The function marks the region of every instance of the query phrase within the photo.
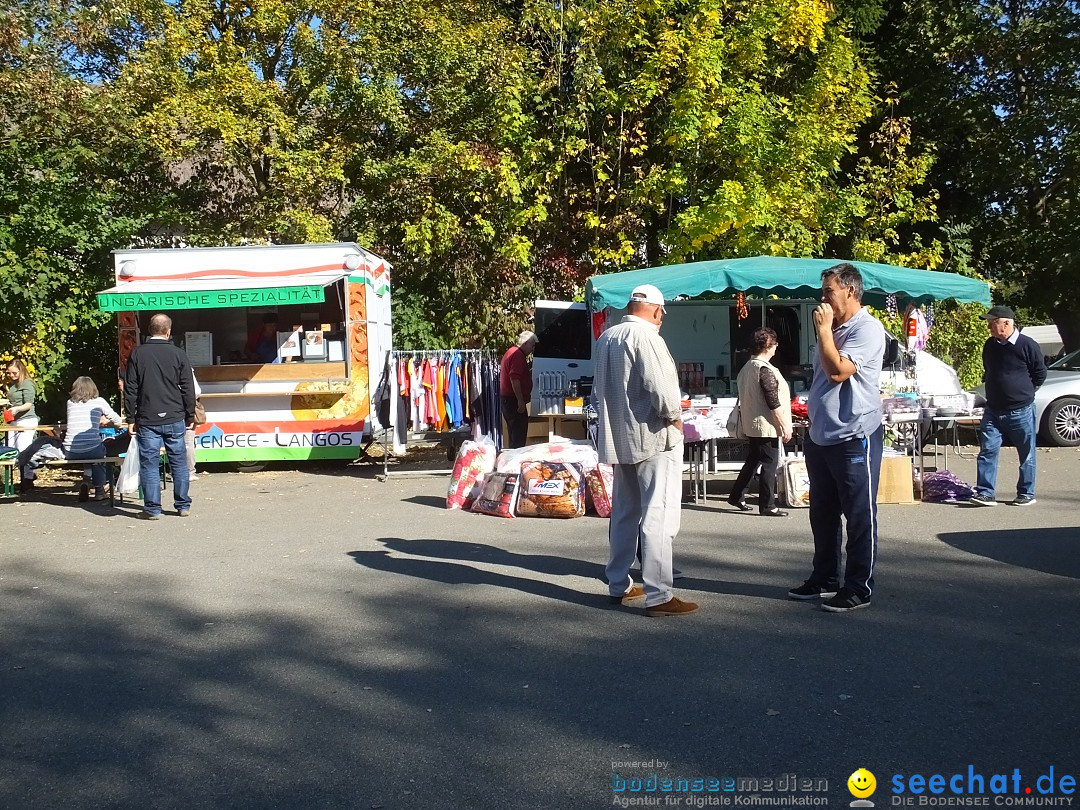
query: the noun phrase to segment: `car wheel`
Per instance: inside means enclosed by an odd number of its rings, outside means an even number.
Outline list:
[[[1072,397],[1067,397],[1053,402],[1047,407],[1045,421],[1047,436],[1054,445],[1065,447],[1073,447],[1080,446],[1080,399]]]
[[[265,461],[242,461],[236,463],[237,470],[240,472],[251,473],[263,471],[269,463]]]

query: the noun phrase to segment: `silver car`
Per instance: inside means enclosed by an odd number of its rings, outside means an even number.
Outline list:
[[[1080,349],[1066,355],[1049,365],[1045,382],[1036,393],[1034,403],[1037,423],[1044,441],[1057,446],[1075,447],[1080,445]]]

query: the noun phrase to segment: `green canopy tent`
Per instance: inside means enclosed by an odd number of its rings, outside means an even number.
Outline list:
[[[841,260],[794,258],[761,256],[757,257],[707,261],[642,269],[590,277],[586,284],[585,301],[591,311],[599,313],[604,307],[625,308],[633,289],[640,284],[653,284],[669,300],[679,296],[694,297],[706,292],[729,294],[740,292],[761,296],[774,295],[783,298],[820,298],[822,271],[838,264]],[[886,295],[896,294],[903,304],[910,300],[920,303],[935,300],[953,299],[991,306],[990,290],[987,282],[946,272],[923,270],[875,263],[852,261],[862,274],[864,281],[863,303],[884,309]]]

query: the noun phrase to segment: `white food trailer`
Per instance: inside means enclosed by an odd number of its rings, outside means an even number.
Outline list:
[[[161,311],[173,319],[173,340],[189,353],[208,418],[196,430],[196,457],[199,462],[256,462],[270,460],[357,459],[365,435],[371,432],[371,380],[377,380],[392,342],[389,264],[353,242],[332,244],[129,250],[114,250],[115,286],[96,294],[100,310],[117,313],[121,374],[133,349],[145,338],[150,317]],[[276,315],[277,346],[272,358],[252,359],[251,344]]]

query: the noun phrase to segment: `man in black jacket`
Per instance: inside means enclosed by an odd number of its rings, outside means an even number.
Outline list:
[[[1047,372],[1041,347],[1033,340],[1016,330],[1013,310],[1006,306],[994,306],[984,315],[991,335],[984,345],[983,356],[986,403],[979,430],[980,448],[977,463],[977,483],[970,503],[980,506],[996,506],[995,492],[998,456],[1004,435],[1008,437],[1017,449],[1020,462],[1017,496],[1011,503],[1020,507],[1035,504],[1036,452],[1035,393],[1045,380]]]
[[[124,400],[127,413],[132,420],[131,433],[137,439],[140,467],[140,479],[144,497],[141,519],[158,520],[161,516],[159,455],[164,445],[173,479],[174,505],[180,517],[188,516],[191,505],[189,493],[189,470],[186,456],[185,431],[194,424],[195,397],[192,367],[184,351],[171,344],[171,320],[166,314],[156,314],[150,319],[148,339],[129,356],[124,381]]]

